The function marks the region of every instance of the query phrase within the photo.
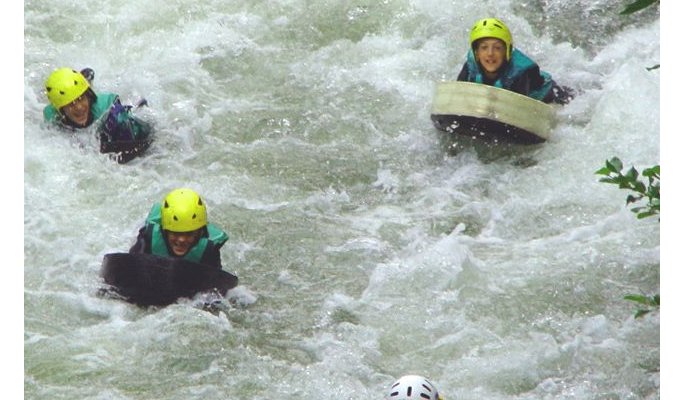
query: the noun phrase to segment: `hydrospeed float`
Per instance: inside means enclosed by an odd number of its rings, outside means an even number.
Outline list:
[[[431,111],[431,120],[436,128],[446,132],[459,134],[490,141],[503,141],[521,144],[535,144],[545,142],[549,137],[556,123],[556,107],[517,93],[496,87],[477,83],[457,81],[443,81],[437,83]]]
[[[182,298],[192,298],[199,293],[215,293],[224,297],[228,291],[238,285],[238,277],[220,269],[189,261],[180,258],[162,257],[150,254],[108,253],[104,256],[100,273],[108,287],[100,291],[109,297],[121,298],[127,302],[141,306],[165,306],[173,303]]]

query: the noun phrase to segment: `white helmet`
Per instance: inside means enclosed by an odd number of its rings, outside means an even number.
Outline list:
[[[387,399],[390,400],[442,400],[433,384],[423,376],[415,375],[407,375],[398,379],[391,387]]]

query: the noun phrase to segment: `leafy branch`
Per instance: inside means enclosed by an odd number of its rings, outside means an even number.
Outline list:
[[[647,217],[659,214],[660,208],[660,166],[656,165],[642,170],[642,176],[648,179],[648,184],[646,184],[639,179],[639,173],[633,166],[623,173],[623,162],[618,158],[614,156],[611,160],[607,160],[605,166],[594,173],[605,176],[599,180],[601,182],[615,184],[621,189],[631,190],[633,193],[627,196],[626,205],[636,203],[644,199],[648,199],[646,205],[634,207],[630,210],[637,214],[637,218],[641,219]]]
[[[644,198],[648,198],[647,206],[636,207],[631,210],[636,213],[638,218],[643,218],[660,213],[660,166],[656,165],[642,171],[642,176],[648,178],[648,187],[638,179],[639,174],[633,167],[628,170],[626,174],[622,173],[623,164],[618,158],[614,157],[606,162],[606,166],[595,173],[606,176],[599,181],[618,185],[622,189],[629,189],[637,194],[627,196],[627,204],[634,203]],[[660,298],[659,293],[651,297],[633,294],[627,295],[623,299],[635,302],[640,305],[633,318],[641,317],[660,307]],[[620,14],[625,15],[632,14],[650,6],[659,4],[660,0],[636,0],[625,8]],[[645,69],[649,71],[659,69],[660,64]]]
[[[642,170],[642,177],[649,179],[646,185],[639,177],[639,173],[633,166],[623,173],[623,163],[619,158],[615,157],[606,161],[605,166],[594,173],[605,176],[598,181],[617,185],[621,189],[626,189],[633,192],[627,196],[626,204],[629,205],[647,198],[647,205],[634,207],[630,210],[637,214],[637,218],[641,219],[647,217],[659,214],[660,208],[660,166],[656,165]],[[650,297],[642,295],[631,294],[625,296],[624,299],[638,303],[640,307],[635,313],[634,318],[639,318],[660,307],[660,298],[659,293]]]

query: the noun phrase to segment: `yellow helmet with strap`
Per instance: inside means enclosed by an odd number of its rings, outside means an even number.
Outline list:
[[[167,230],[173,232],[190,232],[207,226],[207,214],[206,207],[203,200],[195,191],[185,188],[172,190],[165,198],[161,205],[161,226],[163,230]]]
[[[470,38],[470,46],[472,48],[475,41],[482,38],[495,38],[503,41],[506,46],[506,60],[510,61],[512,50],[512,36],[510,31],[506,25],[500,20],[493,18],[486,18],[477,21],[471,29]]]
[[[67,67],[56,69],[45,82],[45,88],[48,99],[53,106],[58,110],[76,100],[86,92],[90,87],[85,77],[79,72]]]

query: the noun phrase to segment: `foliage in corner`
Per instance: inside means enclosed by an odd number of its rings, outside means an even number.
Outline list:
[[[637,214],[637,218],[641,219],[647,217],[659,214],[660,208],[660,164],[647,168],[642,171],[642,176],[648,179],[647,185],[639,179],[639,173],[633,166],[624,173],[622,172],[623,164],[619,158],[614,157],[610,160],[606,160],[606,166],[594,172],[599,175],[604,175],[605,177],[600,179],[600,182],[615,184],[621,189],[626,189],[634,192],[626,197],[626,205],[636,203],[644,199],[648,199],[646,205],[634,207],[630,210]]]
[[[637,214],[637,218],[641,219],[647,217],[659,214],[660,208],[660,164],[647,168],[642,171],[642,176],[648,179],[648,184],[646,184],[639,179],[639,173],[633,166],[623,173],[623,163],[619,158],[614,157],[610,160],[606,160],[606,166],[596,171],[596,174],[605,176],[599,180],[605,183],[616,184],[621,189],[628,189],[634,193],[628,195],[626,201],[627,205],[637,202],[647,198],[647,205],[634,207],[630,210]],[[642,295],[631,294],[624,297],[624,299],[635,302],[640,305],[633,318],[639,318],[654,310],[658,309],[660,305],[660,298],[659,294],[650,297]]]
[[[637,194],[636,196],[630,195],[627,199],[627,204],[635,202],[647,197],[649,203],[644,207],[636,207],[631,210],[636,213],[638,218],[643,218],[657,214],[659,214],[660,206],[660,166],[656,165],[642,171],[642,175],[648,178],[649,182],[648,189],[643,183],[638,180],[638,173],[633,167],[628,171],[626,175],[622,175],[622,161],[615,157],[606,163],[606,166],[595,173],[605,175],[600,181],[603,182],[616,184],[621,188],[633,190]],[[641,306],[636,312],[634,317],[638,318],[660,307],[660,299],[659,294],[650,297],[642,295],[628,295],[623,298],[635,302]],[[659,5],[660,0],[637,0],[628,5],[620,14],[625,15],[631,14],[653,5]],[[660,65],[658,64],[654,66],[646,68],[648,71],[659,69]]]

